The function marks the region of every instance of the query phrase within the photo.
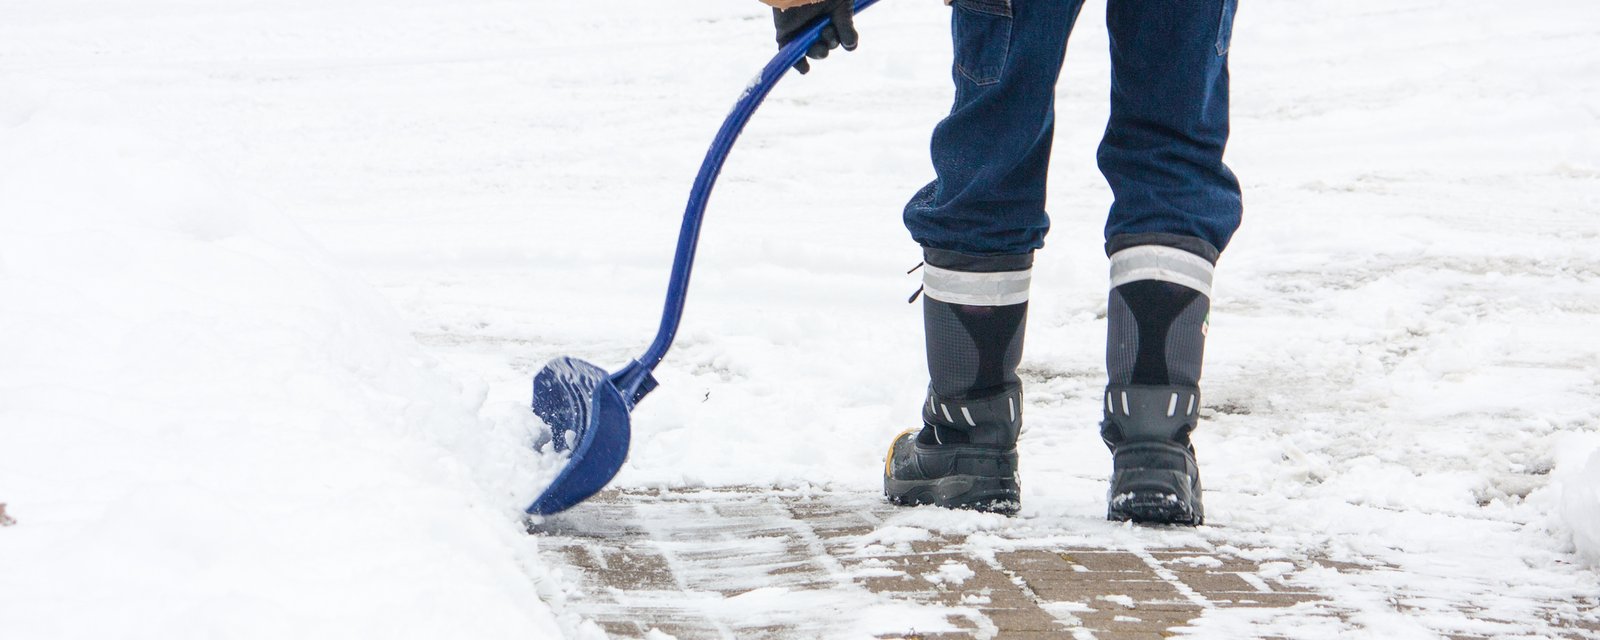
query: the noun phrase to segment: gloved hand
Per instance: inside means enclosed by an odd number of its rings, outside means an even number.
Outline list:
[[[858,35],[853,25],[853,0],[823,0],[818,2],[796,6],[786,9],[773,8],[779,46],[785,45],[798,36],[806,25],[823,15],[831,16],[832,22],[821,31],[820,38],[807,51],[806,56],[813,59],[825,59],[831,49],[841,46],[848,51],[854,50],[858,43]],[[802,74],[808,72],[810,63],[804,57],[793,67]]]

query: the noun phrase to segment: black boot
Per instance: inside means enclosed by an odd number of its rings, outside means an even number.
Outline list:
[[[1106,410],[1101,429],[1102,438],[1113,453],[1113,475],[1108,496],[1108,520],[1195,525],[1201,524],[1204,517],[1198,466],[1189,435],[1197,423],[1198,389],[1192,386],[1109,385],[1106,394]]]
[[[970,414],[978,427],[969,426],[964,430],[953,428],[943,416],[930,417],[928,408],[924,409],[924,426],[919,430],[908,430],[895,439],[888,455],[884,479],[885,495],[893,504],[908,505],[930,504],[950,508],[963,508],[1009,514],[1015,513],[1020,506],[1020,487],[1017,475],[1016,435],[1021,422],[1004,423],[1002,418],[1014,406],[1021,406],[1019,389],[999,396],[976,401],[954,402],[930,394],[929,402],[941,412],[949,409],[958,421]],[[992,441],[988,442],[973,441],[972,437]]]
[[[1021,383],[1015,372],[1021,357],[1032,255],[982,257],[930,249],[925,251],[924,316],[929,370],[931,381],[927,400],[922,407],[922,427],[900,434],[892,444],[885,463],[884,488],[889,502],[905,505],[930,504],[950,508],[966,508],[1010,514],[1020,507],[1016,443],[1021,424]]]
[[[1108,518],[1113,520],[1186,525],[1200,525],[1204,518],[1200,476],[1190,435],[1197,425],[1200,403],[1199,385],[1215,250],[1195,239],[1153,234],[1138,239],[1154,242],[1128,245],[1126,236],[1112,239],[1112,286],[1108,310],[1107,364],[1110,384],[1106,387],[1102,438],[1113,453],[1113,473],[1108,494]]]

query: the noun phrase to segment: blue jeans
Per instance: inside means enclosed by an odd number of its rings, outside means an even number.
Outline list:
[[[1112,64],[1111,115],[1098,152],[1098,163],[1115,196],[1105,229],[1108,243],[1136,236],[1216,257],[1240,223],[1242,207],[1239,183],[1222,158],[1229,131],[1227,54],[1236,0],[1108,0],[1107,15]],[[1050,224],[1045,208],[1046,181],[1053,133],[1055,88],[1070,33],[1083,0],[954,0],[953,16],[955,103],[951,113],[934,130],[931,148],[937,179],[919,191],[907,206],[903,217],[914,239],[926,247],[977,255],[1023,254],[1041,247]],[[1197,239],[1204,242],[1203,250],[1189,247]]]

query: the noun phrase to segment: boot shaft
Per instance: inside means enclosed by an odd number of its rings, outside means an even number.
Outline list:
[[[1107,350],[1108,385],[1106,389],[1102,437],[1113,451],[1126,442],[1162,442],[1189,449],[1189,433],[1196,427],[1200,402],[1199,387],[1213,273],[1212,259],[1178,247],[1159,244],[1123,246],[1111,255]]]
[[[1208,322],[1213,266],[1207,259],[1182,249],[1158,245],[1140,245],[1123,249],[1111,255],[1111,286],[1108,303],[1107,371],[1109,384],[1162,385],[1199,385]]]
[[[1021,382],[1016,372],[1022,356],[1031,274],[1032,254],[1001,256],[976,256],[934,249],[925,249],[923,310],[930,386],[923,412],[926,444],[977,444],[1009,448],[1014,445],[1021,425]]]

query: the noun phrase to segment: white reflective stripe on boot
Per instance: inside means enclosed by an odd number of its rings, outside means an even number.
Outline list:
[[[923,269],[924,294],[934,299],[951,304],[986,306],[1006,306],[1028,302],[1031,279],[1031,268],[1017,271],[993,272],[972,272],[948,270],[928,264]]]
[[[1110,276],[1112,289],[1130,282],[1142,280],[1158,280],[1178,284],[1195,290],[1207,297],[1211,296],[1214,266],[1206,259],[1181,249],[1156,245],[1142,245],[1120,250],[1110,257]]]

